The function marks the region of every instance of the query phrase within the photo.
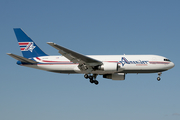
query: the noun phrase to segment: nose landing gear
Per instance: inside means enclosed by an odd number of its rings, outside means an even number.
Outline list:
[[[96,80],[95,80],[97,76],[97,74],[93,74],[93,76],[91,75],[85,74],[84,76],[87,80],[89,77],[90,81],[89,79],[90,83],[95,83],[93,84],[98,85],[100,83]],[[94,79],[94,80],[93,81],[93,79]]]
[[[160,75],[161,77],[162,72],[159,72],[158,75],[157,80],[160,81],[161,80]]]

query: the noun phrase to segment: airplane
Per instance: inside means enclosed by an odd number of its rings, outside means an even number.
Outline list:
[[[52,56],[48,55],[40,49],[34,41],[20,28],[14,28],[14,31],[21,51],[24,57],[10,53],[6,54],[10,56],[17,60],[18,65],[27,67],[34,68],[51,72],[69,74],[84,74],[85,79],[89,79],[90,83],[95,83],[93,84],[98,85],[99,83],[96,79],[97,75],[101,75],[104,77],[103,78],[115,80],[125,80],[125,75],[129,73],[158,73],[158,75],[157,80],[160,81],[160,77],[163,71],[167,71],[175,66],[174,63],[165,57],[157,55],[84,55],[71,50],[52,42],[48,42],[46,43],[58,50],[61,55],[56,56]]]

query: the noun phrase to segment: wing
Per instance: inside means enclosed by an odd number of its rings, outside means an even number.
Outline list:
[[[68,59],[74,63],[79,63],[78,67],[79,67],[80,70],[85,71],[92,71],[95,66],[98,66],[103,64],[101,61],[97,60],[81,54],[68,49],[56,44],[52,42],[48,42],[46,43],[57,49],[58,50],[60,51],[58,52]]]
[[[6,54],[14,58],[15,59],[25,63],[38,63],[38,62],[25,58],[21,56],[16,55],[11,53],[8,53]]]

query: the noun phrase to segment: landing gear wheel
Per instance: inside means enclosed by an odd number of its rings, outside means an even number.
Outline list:
[[[87,80],[89,78],[88,74],[85,74],[84,76]]]
[[[88,76],[88,74],[84,74],[84,76],[86,79],[89,78],[90,83],[95,83],[93,84],[97,85],[100,83],[96,80],[95,80],[97,76],[97,74],[93,74],[93,76],[89,74]]]
[[[93,80],[93,76],[89,76],[89,79],[92,80]]]
[[[162,79],[159,77],[157,77],[157,80],[160,81]]]
[[[94,80],[92,79],[90,79],[90,83],[94,83]]]
[[[96,80],[94,80],[95,85],[98,85],[100,83]]]

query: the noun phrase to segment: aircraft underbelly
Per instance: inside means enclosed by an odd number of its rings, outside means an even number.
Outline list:
[[[109,72],[100,70],[94,71],[92,71],[92,74],[105,74],[122,73],[153,73],[160,72],[168,70],[166,69],[161,65],[146,65],[148,66],[142,65],[127,65],[122,67],[116,72]],[[39,64],[35,65],[23,65],[23,66],[39,69],[52,72],[61,73],[69,73],[67,74],[76,73],[85,73],[84,71],[80,71],[80,70],[77,66],[77,64],[69,65],[61,65],[45,64]]]
[[[47,71],[59,73],[79,73],[73,69],[78,66],[76,65],[47,65],[39,64],[37,65],[24,65],[22,66],[33,68]]]

